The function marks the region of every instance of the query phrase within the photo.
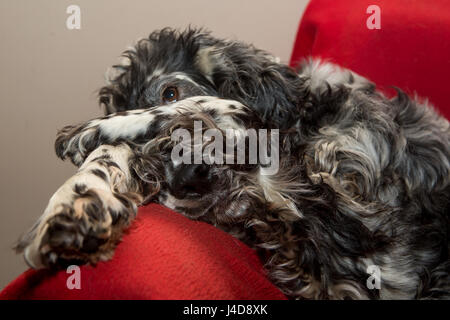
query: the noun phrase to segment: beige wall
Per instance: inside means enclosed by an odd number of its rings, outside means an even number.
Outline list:
[[[65,125],[85,120],[100,115],[95,92],[102,85],[105,69],[116,62],[123,49],[137,39],[146,36],[153,30],[167,26],[184,27],[189,24],[207,27],[217,36],[243,40],[265,49],[280,57],[284,62],[289,60],[296,29],[307,0],[254,0],[250,1],[240,0],[148,0],[144,1],[120,0],[0,0],[0,151],[0,191],[1,203],[0,226],[0,289],[26,268],[21,256],[15,255],[11,248],[18,236],[34,223],[45,207],[49,198],[62,182],[74,172],[74,167],[57,159],[53,150],[53,146],[56,130]],[[66,25],[66,7],[75,3],[81,7],[81,30],[67,30]]]

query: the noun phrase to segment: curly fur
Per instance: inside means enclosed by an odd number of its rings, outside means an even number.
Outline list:
[[[450,123],[434,111],[432,107],[399,91],[395,98],[388,100],[372,83],[356,74],[333,65],[312,60],[306,61],[296,70],[280,63],[268,53],[243,43],[217,39],[200,30],[179,31],[164,29],[151,34],[124,53],[122,63],[113,67],[106,86],[100,90],[100,100],[108,116],[62,130],[56,142],[57,154],[63,158],[68,157],[79,167],[93,150],[106,144],[131,146],[132,154],[129,165],[134,187],[148,201],[158,201],[192,218],[206,221],[232,234],[261,251],[270,279],[291,298],[360,299],[450,298],[449,225],[450,199]],[[201,120],[207,127],[216,127],[224,130],[229,127],[280,129],[280,169],[277,175],[263,175],[264,167],[259,165],[211,165],[201,183],[211,183],[214,187],[196,191],[195,196],[174,194],[171,187],[181,171],[167,158],[173,145],[168,138],[176,127],[192,130],[193,120]],[[367,268],[371,265],[379,266],[381,273],[381,291],[367,288]],[[178,87],[181,102],[167,105],[161,100],[161,91],[169,85]],[[34,241],[28,237],[22,248]],[[181,166],[184,176],[189,166]]]

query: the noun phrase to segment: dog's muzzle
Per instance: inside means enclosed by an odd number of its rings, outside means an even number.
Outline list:
[[[197,198],[211,191],[212,184],[210,171],[210,167],[205,164],[182,164],[172,169],[170,173],[170,178],[168,182],[168,186],[172,195],[179,199],[190,198]]]

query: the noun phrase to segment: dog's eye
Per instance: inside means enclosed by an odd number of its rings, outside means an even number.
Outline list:
[[[164,103],[169,103],[176,102],[178,99],[178,95],[179,97],[178,91],[176,87],[166,87],[162,93],[162,99]]]

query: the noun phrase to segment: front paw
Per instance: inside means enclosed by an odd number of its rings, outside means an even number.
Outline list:
[[[58,132],[57,138],[55,142],[55,151],[58,157],[64,160],[64,159],[69,158],[73,164],[79,167],[84,161],[89,154],[91,152],[101,144],[99,137],[99,130],[98,126],[92,126],[91,121],[85,124],[72,126],[67,126]]]
[[[17,251],[23,251],[26,262],[33,268],[63,268],[69,265],[88,263],[93,264],[110,259],[123,231],[135,215],[137,210],[136,199],[107,190],[95,188],[88,189],[76,184],[72,193],[60,189],[52,199],[44,215],[28,235],[22,238],[17,247]]]
[[[72,126],[67,126],[58,132],[57,138],[55,142],[55,150],[57,155],[63,160],[69,158],[76,166],[80,166],[90,154],[92,152],[101,145],[110,144],[116,145],[120,142],[129,141],[136,142],[136,139],[143,141],[147,141],[155,134],[155,130],[151,125],[155,115],[151,112],[157,112],[154,110],[134,110],[132,111],[122,112],[91,120],[84,123]]]

